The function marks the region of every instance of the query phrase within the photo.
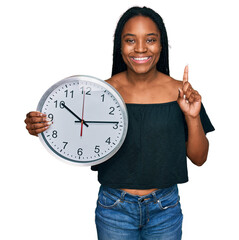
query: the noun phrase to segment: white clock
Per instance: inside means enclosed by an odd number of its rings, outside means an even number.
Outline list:
[[[52,120],[53,124],[45,131],[38,135],[44,146],[56,156],[62,159],[76,162],[82,165],[92,166],[104,162],[115,154],[119,149],[123,143],[126,136],[128,125],[128,118],[126,106],[120,94],[108,83],[94,77],[81,75],[66,78],[58,82],[48,89],[41,99],[36,110],[45,114]]]

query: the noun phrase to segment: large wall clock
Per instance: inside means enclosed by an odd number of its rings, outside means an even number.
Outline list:
[[[107,160],[117,152],[123,143],[126,136],[128,125],[128,118],[126,106],[121,96],[111,85],[106,82],[94,77],[83,75],[78,75],[66,78],[58,82],[48,89],[42,97],[38,105],[37,110],[45,114],[52,120],[53,124],[45,131],[39,135],[40,140],[46,148],[56,156],[62,159],[76,162],[82,165],[92,166],[103,162]]]

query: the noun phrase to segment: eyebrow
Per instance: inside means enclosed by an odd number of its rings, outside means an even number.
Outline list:
[[[135,34],[127,33],[123,35],[123,39],[124,38],[128,36],[132,36],[135,37],[136,35]],[[146,34],[146,36],[158,36],[156,37],[160,36],[156,33],[148,33],[150,34]]]

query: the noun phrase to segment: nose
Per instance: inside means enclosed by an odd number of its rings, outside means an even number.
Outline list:
[[[140,53],[148,52],[147,51],[147,47],[145,42],[143,41],[138,41],[135,46],[135,52]]]

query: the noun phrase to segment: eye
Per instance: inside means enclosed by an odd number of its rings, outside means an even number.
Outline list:
[[[148,39],[145,41],[148,43],[153,43],[157,41],[156,39],[152,38]]]
[[[128,43],[132,44],[136,42],[135,41],[134,39],[126,39],[125,41]]]

